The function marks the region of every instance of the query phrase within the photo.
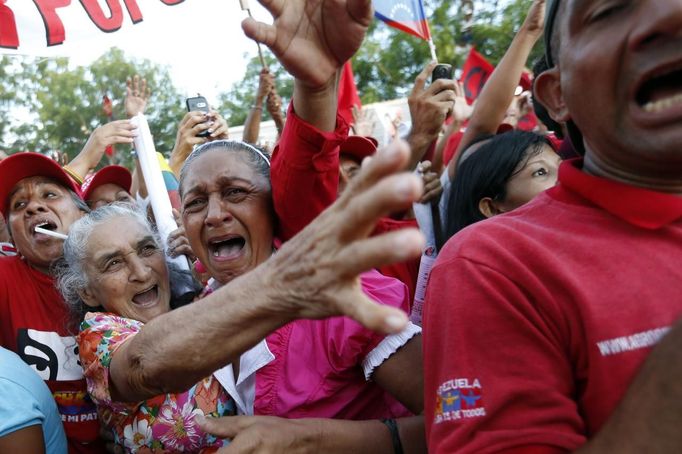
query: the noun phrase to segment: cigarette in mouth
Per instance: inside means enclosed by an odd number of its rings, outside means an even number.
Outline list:
[[[60,239],[65,240],[69,237],[68,236],[60,233],[49,230],[39,227],[35,227],[35,231],[39,233],[54,237]]]

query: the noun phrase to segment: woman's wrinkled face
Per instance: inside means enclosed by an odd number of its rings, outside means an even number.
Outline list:
[[[86,248],[86,257],[84,269],[89,281],[88,287],[82,292],[81,296],[86,304],[93,307],[101,306],[108,312],[143,322],[147,322],[157,316],[169,311],[171,296],[165,257],[148,226],[143,225],[135,219],[125,216],[119,216],[97,225],[89,238]]]
[[[251,270],[268,258],[272,252],[274,222],[269,181],[252,168],[244,158],[244,151],[211,150],[206,152],[191,162],[182,184],[182,216],[184,228],[191,247],[199,260],[219,283],[224,284],[238,276]]]
[[[559,157],[550,146],[543,144],[541,152],[530,157],[522,162],[522,168],[516,170],[514,174],[508,181],[506,185],[506,197],[499,205],[501,211],[510,211],[527,203],[540,193],[552,187],[556,184],[558,173],[558,168],[561,161]]]

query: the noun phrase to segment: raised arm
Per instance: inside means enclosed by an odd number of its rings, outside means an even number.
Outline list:
[[[286,2],[267,0],[258,1],[271,13],[274,19],[273,26],[248,18],[242,24],[245,34],[249,37],[268,46],[285,68],[295,79],[293,103],[295,111],[300,118],[323,131],[331,132],[335,129],[337,104],[336,93],[339,69],[360,47],[372,18],[371,0],[335,0],[331,1],[313,0],[295,0]]]
[[[442,172],[444,164],[444,155],[450,139],[453,135],[458,133],[464,124],[470,117],[472,113],[473,107],[468,104],[465,97],[465,93],[463,83],[458,81],[455,86],[455,100],[452,117],[452,121],[446,128],[444,133],[439,139],[433,156],[431,170],[440,175]]]
[[[169,165],[174,174],[179,177],[182,166],[194,147],[214,140],[225,139],[229,138],[229,130],[227,122],[220,114],[213,110],[208,113],[194,111],[186,113],[180,122],[176,136],[176,141],[169,160]],[[201,137],[196,135],[208,130],[209,135]]]
[[[347,125],[337,114],[337,85],[340,68],[359,48],[372,17],[370,0],[303,1],[303,0],[285,2],[260,1],[274,16],[274,25],[268,25],[248,19],[242,24],[246,35],[269,46],[284,67],[295,79],[293,101],[278,145],[273,154],[271,173],[273,202],[279,221],[278,237],[286,241],[307,225],[337,198],[339,173],[338,147],[347,136]],[[303,196],[308,201],[304,204],[299,203]],[[331,16],[334,20],[322,20]]]
[[[418,76],[408,100],[412,122],[412,126],[407,139],[412,151],[411,158],[407,168],[413,170],[421,160],[427,151],[437,140],[447,115],[452,111],[455,101],[455,94],[456,82],[451,79],[438,79],[427,87],[425,86],[437,63],[430,63]]]
[[[254,103],[250,108],[246,121],[244,125],[244,130],[242,140],[252,144],[257,144],[259,140],[260,127],[263,110],[263,104],[265,100],[269,95],[274,85],[274,79],[267,69],[261,69],[259,77],[259,83]]]
[[[514,94],[530,52],[542,34],[544,24],[545,0],[533,0],[527,16],[504,56],[491,75],[477,99],[475,107],[469,123],[455,155],[468,145],[475,138],[482,134],[494,134],[504,118],[508,108],[514,98]]]
[[[82,180],[87,176],[87,174],[97,166],[103,157],[107,147],[114,144],[132,144],[133,140],[136,135],[136,129],[134,125],[127,120],[116,120],[97,127],[90,136],[80,153],[70,162],[66,168],[71,174],[78,177]]]
[[[408,159],[409,149],[402,142],[377,155],[335,203],[297,236],[287,243],[269,260],[214,292],[199,303],[183,307],[153,319],[136,335],[117,350],[111,361],[111,390],[117,400],[138,401],[161,394],[185,390],[214,371],[231,362],[271,332],[296,318],[324,318],[336,315],[349,316],[371,329],[387,332],[398,332],[406,326],[407,318],[401,310],[373,303],[362,291],[357,277],[360,272],[388,263],[403,261],[419,255],[424,240],[414,228],[368,238],[379,218],[395,211],[407,208],[420,197],[423,189],[418,178],[409,174],[389,175],[402,169]]]
[[[273,83],[270,93],[267,98],[266,107],[272,118],[275,124],[278,134],[278,139],[282,134],[285,122],[284,114],[282,110],[282,100],[280,96],[277,91],[276,87]]]

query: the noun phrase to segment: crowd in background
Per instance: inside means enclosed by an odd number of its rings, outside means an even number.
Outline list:
[[[339,113],[338,80],[344,64],[359,49],[372,17],[371,1],[310,2],[260,2],[273,14],[273,25],[246,19],[244,35],[269,47],[294,80],[292,103],[283,107],[272,75],[264,68],[240,141],[232,140],[221,112],[191,110],[178,122],[175,148],[156,157],[178,229],[162,238],[155,188],[138,159],[136,169],[101,164],[108,146],[131,149],[142,133],[134,120],[155,98],[145,79],[131,73],[124,102],[128,119],[103,124],[90,135],[79,155],[67,163],[25,151],[0,158],[0,452],[24,452],[447,453],[682,452],[682,261],[682,3],[662,0],[622,1],[534,0],[511,45],[474,102],[468,103],[460,80],[433,77],[438,62],[427,63],[411,89],[409,126],[396,119],[391,144],[379,150],[366,114],[356,108],[351,124]],[[264,108],[274,118],[278,133],[276,144],[261,144],[259,130]],[[539,61],[528,61],[532,48],[543,39],[546,53]],[[176,260],[187,260],[192,273],[187,289]]]

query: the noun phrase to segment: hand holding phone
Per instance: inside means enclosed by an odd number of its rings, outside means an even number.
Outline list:
[[[210,110],[207,100],[202,96],[198,95],[198,96],[185,99],[188,112],[196,111],[200,111],[208,114]],[[207,130],[201,132],[196,135],[198,137],[208,137],[211,133]]]

